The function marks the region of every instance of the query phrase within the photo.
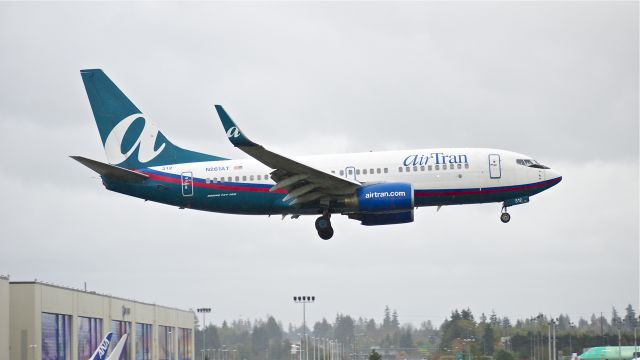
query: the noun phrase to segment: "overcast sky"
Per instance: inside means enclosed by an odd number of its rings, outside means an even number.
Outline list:
[[[292,302],[293,295],[315,295],[318,301],[307,308],[310,322],[341,313],[380,319],[385,305],[398,310],[401,322],[441,321],[456,307],[514,317],[566,313],[575,318],[639,303],[638,78],[638,3],[589,2],[313,3],[4,3],[0,3],[0,137],[2,200],[0,208],[0,273],[10,274],[12,280],[41,280],[80,288],[86,280],[90,290],[181,308],[212,307],[214,323],[239,317],[252,319],[270,314],[285,322],[300,322],[301,308]],[[78,70],[100,67],[176,145],[231,158],[247,157],[228,143],[212,105],[221,103],[250,137],[284,154],[294,155],[437,147],[493,147],[526,153],[564,175],[563,182],[524,205],[511,208],[512,220],[507,226],[499,222],[500,204],[418,209],[413,224],[367,228],[338,215],[332,218],[336,234],[330,242],[318,239],[311,217],[281,221],[279,217],[238,216],[182,210],[106,191],[94,173],[67,157],[75,154],[106,161]]]

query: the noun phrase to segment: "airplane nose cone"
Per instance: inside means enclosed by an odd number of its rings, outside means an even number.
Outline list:
[[[546,172],[547,180],[554,180],[558,181],[555,183],[559,183],[562,179],[562,176],[557,172],[551,169],[547,169]]]

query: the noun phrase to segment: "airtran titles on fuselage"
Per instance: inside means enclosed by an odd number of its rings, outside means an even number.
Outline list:
[[[440,152],[434,152],[429,154],[415,154],[407,156],[404,160],[403,163],[404,166],[413,166],[426,165],[455,164],[468,164],[468,158],[466,154],[448,154]]]

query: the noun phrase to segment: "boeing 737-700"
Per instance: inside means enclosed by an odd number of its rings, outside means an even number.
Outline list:
[[[180,148],[172,143],[118,88],[100,69],[82,70],[81,74],[106,155],[108,164],[78,156],[72,157],[101,175],[104,186],[109,190],[143,199],[185,208],[224,213],[254,215],[289,215],[294,218],[304,215],[319,215],[314,225],[321,239],[330,239],[334,232],[330,220],[331,214],[343,214],[368,226],[408,223],[414,221],[414,209],[418,207],[502,202],[500,220],[505,223],[510,221],[507,207],[529,202],[529,198],[559,183],[562,178],[557,172],[525,155],[503,150],[483,148],[438,148],[309,156],[292,158],[274,152],[250,140],[220,105],[214,105],[226,135],[232,145],[249,155],[250,159],[233,160]]]

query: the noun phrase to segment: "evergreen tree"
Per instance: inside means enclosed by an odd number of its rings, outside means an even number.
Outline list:
[[[395,330],[399,329],[399,320],[397,310],[394,309],[393,312],[391,322],[391,327],[394,331]]]
[[[382,356],[374,350],[373,349],[369,355],[369,360],[382,360]]]
[[[339,313],[336,318],[334,329],[334,337],[344,344],[348,344],[352,342],[354,332],[355,328],[353,319],[349,315],[345,316]]]
[[[485,312],[483,312],[480,317],[480,323],[483,324],[487,322],[487,318],[485,314],[483,313]]]
[[[506,315],[503,319],[502,317],[502,328],[507,330],[511,328],[511,322],[510,320]]]
[[[385,331],[386,330],[390,329],[391,325],[391,316],[390,309],[388,305],[386,305],[384,311],[384,317],[382,325],[382,327]]]
[[[485,356],[492,356],[494,352],[495,342],[493,329],[491,325],[487,323],[485,323],[484,328],[484,333],[482,338],[483,346],[483,352]]]
[[[611,324],[615,326],[619,326],[620,323],[621,325],[621,319],[615,307],[616,306],[612,307]]]
[[[474,321],[474,318],[472,313],[470,309],[468,307],[467,309],[463,309],[460,314],[462,319],[465,320]]]
[[[631,330],[638,326],[638,318],[631,304],[629,304],[626,309],[626,314],[624,319],[625,323],[629,330]]]
[[[496,327],[499,325],[499,320],[494,310],[492,310],[492,312],[489,318],[490,324],[491,326]]]

